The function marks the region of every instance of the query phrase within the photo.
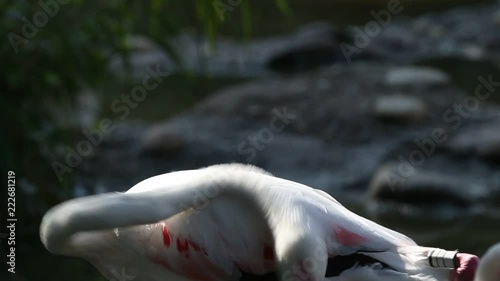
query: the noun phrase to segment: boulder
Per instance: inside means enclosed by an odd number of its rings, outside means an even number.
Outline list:
[[[331,64],[340,59],[341,55],[339,47],[339,36],[342,36],[338,28],[327,22],[315,22],[302,26],[288,44],[283,45],[267,55],[266,66],[272,70],[283,72],[294,72],[308,70],[319,66]]]
[[[481,126],[471,126],[460,131],[450,141],[448,145],[449,148],[459,154],[465,155],[470,154],[489,160],[500,163],[500,120],[484,124]]]
[[[434,68],[428,67],[407,66],[403,67],[398,67],[391,69],[387,72],[384,80],[387,85],[394,86],[421,86],[438,85],[449,84],[451,80],[450,76],[444,72],[440,70]]]
[[[401,122],[407,122],[418,121],[423,119],[427,116],[428,112],[427,106],[425,104],[422,100],[414,96],[404,95],[389,95],[378,97],[375,101],[373,107],[374,115],[383,120]]]
[[[472,191],[477,192],[475,189],[481,188],[469,183],[460,181],[455,177],[439,173],[439,171],[431,172],[415,169],[414,173],[407,173],[407,171],[402,171],[396,162],[383,165],[376,173],[369,184],[368,193],[371,199],[378,200],[389,200],[404,203],[422,205],[449,204],[455,205],[461,207],[466,207],[472,204],[477,197]]]
[[[181,135],[167,127],[161,126],[154,126],[146,130],[141,140],[141,151],[146,154],[158,156],[166,156],[171,155],[178,152],[184,148],[185,144],[184,140]]]

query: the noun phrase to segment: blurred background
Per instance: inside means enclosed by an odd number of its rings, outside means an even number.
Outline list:
[[[79,259],[52,256],[39,243],[38,228],[42,216],[49,207],[71,198],[110,191],[124,191],[143,179],[161,173],[229,162],[254,163],[278,176],[325,190],[353,211],[413,237],[420,244],[480,254],[500,237],[500,5],[496,1],[316,0],[167,1],[155,0],[133,1],[16,1],[0,1],[0,28],[2,32],[0,80],[3,135],[0,139],[2,173],[16,172],[16,275],[0,272],[1,280],[105,280],[91,265]],[[0,231],[2,264],[6,265],[6,227]],[[8,207],[2,207],[2,225]]]

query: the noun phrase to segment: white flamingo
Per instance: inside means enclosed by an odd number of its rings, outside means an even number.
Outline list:
[[[490,248],[482,258],[480,263],[474,281],[496,281],[500,280],[500,242]]]
[[[140,182],[125,193],[110,193],[69,200],[49,210],[43,218],[40,229],[40,238],[51,253],[85,258],[111,281],[248,280],[255,276],[258,280],[307,281],[472,281],[478,260],[475,256],[444,251],[436,251],[432,259],[427,258],[433,248],[421,247],[408,237],[354,214],[325,192],[291,181],[275,177],[256,167],[239,164],[224,164],[196,170],[174,172],[153,177]],[[486,273],[478,281],[499,281]],[[272,271],[277,274],[270,278]]]

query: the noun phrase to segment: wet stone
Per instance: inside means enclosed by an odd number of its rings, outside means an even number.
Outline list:
[[[385,83],[391,86],[409,86],[413,85],[417,86],[428,85],[438,85],[449,84],[451,80],[450,76],[446,73],[440,70],[433,68],[427,67],[409,66],[404,67],[400,67],[394,68],[390,70],[386,73],[385,79]]]
[[[408,122],[417,121],[421,120],[425,118],[427,114],[427,108],[424,102],[420,99],[416,97],[407,95],[390,95],[379,97],[375,100],[373,108],[375,116],[383,120],[391,121]]]

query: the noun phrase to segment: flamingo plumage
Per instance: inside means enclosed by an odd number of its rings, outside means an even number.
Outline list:
[[[475,277],[474,281],[496,281],[500,280],[500,243],[492,246],[488,250],[482,258],[477,271]]]
[[[144,281],[229,281],[244,280],[250,276],[264,276],[274,272],[278,281],[326,281],[473,281],[468,276],[475,271],[476,256],[458,254],[459,269],[431,267],[427,255],[433,248],[419,246],[410,238],[351,212],[327,193],[299,183],[276,177],[257,167],[239,164],[223,164],[200,169],[174,172],[153,177],[140,182],[125,193],[108,193],[69,200],[51,209],[45,214],[40,227],[40,237],[46,248],[54,254],[81,257],[89,261],[108,279],[114,281],[122,279]],[[364,264],[357,260],[346,269],[328,276],[344,257],[356,256],[372,261]],[[479,281],[493,281],[484,278]]]

